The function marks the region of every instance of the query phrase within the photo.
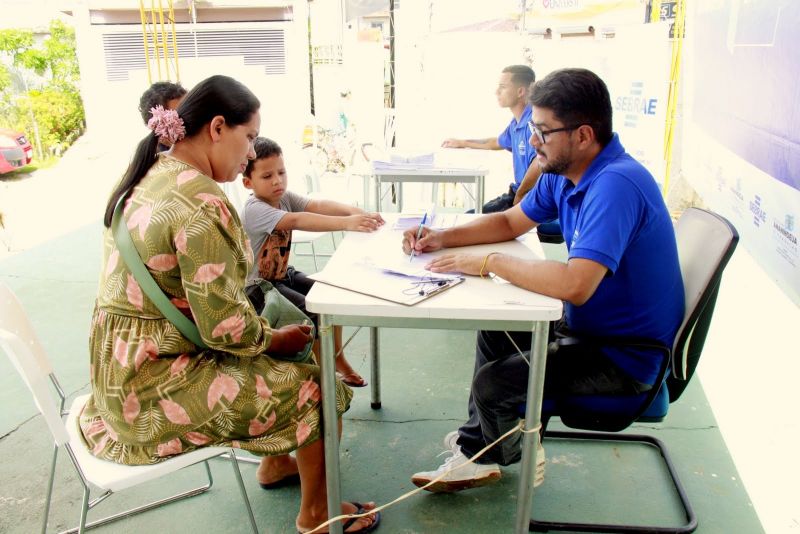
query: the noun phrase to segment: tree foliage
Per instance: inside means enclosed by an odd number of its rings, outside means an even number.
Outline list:
[[[41,144],[38,149],[45,152],[55,151],[59,153],[79,136],[84,126],[84,111],[78,88],[80,74],[77,61],[74,29],[59,20],[52,20],[49,27],[49,34],[44,40],[37,40],[33,31],[21,29],[0,30],[0,125],[24,132]]]

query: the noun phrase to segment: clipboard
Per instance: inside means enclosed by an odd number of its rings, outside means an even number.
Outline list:
[[[416,304],[459,284],[464,281],[464,277],[456,275],[444,275],[423,270],[413,273],[370,265],[357,264],[351,265],[345,270],[326,269],[308,276],[313,280],[366,295],[409,306]]]

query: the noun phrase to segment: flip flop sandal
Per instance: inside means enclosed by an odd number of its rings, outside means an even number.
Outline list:
[[[354,372],[353,373],[343,374],[339,372],[336,372],[336,376],[345,384],[351,387],[357,388],[364,387],[368,385],[367,381],[360,377],[358,373]]]
[[[374,522],[366,528],[350,532],[349,534],[367,534],[377,529],[381,521],[381,512],[374,512]],[[363,514],[368,512],[361,503],[353,501],[349,503],[352,504],[358,509],[353,514]],[[361,518],[352,517],[342,525],[342,531],[346,532],[348,528]],[[298,530],[298,534],[304,534],[314,529],[311,529],[304,531]],[[326,532],[318,534],[327,534]]]

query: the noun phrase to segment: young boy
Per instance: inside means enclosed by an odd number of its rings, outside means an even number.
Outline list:
[[[185,88],[179,83],[167,82],[155,82],[141,95],[138,109],[146,126],[152,116],[150,110],[154,107],[160,105],[166,109],[176,110],[180,102],[187,92]]]
[[[255,159],[249,161],[244,173],[244,186],[253,191],[253,195],[248,198],[241,213],[241,220],[250,240],[255,256],[255,265],[248,277],[250,281],[261,277],[269,281],[288,299],[316,322],[318,317],[305,311],[305,297],[315,282],[288,264],[291,245],[292,230],[321,231],[345,230],[371,232],[383,225],[384,221],[379,213],[368,213],[358,208],[327,200],[313,200],[287,190],[287,174],[281,149],[277,142],[259,136],[254,142]],[[352,387],[363,387],[367,382],[354,370],[341,352],[342,344],[342,327],[334,327],[334,334],[337,371],[341,380]],[[248,287],[247,294],[259,314],[264,306],[263,294],[256,285]],[[319,339],[314,346],[315,353],[319,353]]]

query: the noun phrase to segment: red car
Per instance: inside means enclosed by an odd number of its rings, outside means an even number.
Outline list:
[[[0,128],[0,174],[10,172],[29,164],[32,160],[33,154],[32,147],[26,136],[21,133],[6,129]]]

